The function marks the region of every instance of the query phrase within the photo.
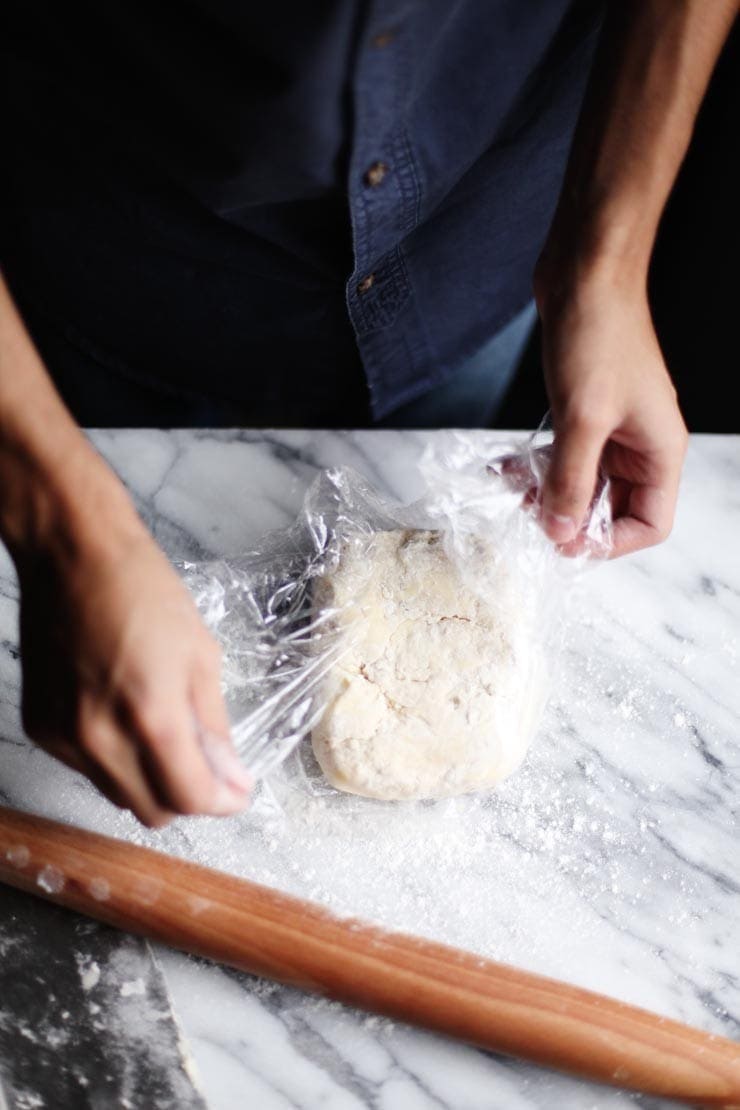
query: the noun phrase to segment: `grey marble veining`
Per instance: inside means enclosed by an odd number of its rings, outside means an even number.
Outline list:
[[[8,803],[147,843],[405,930],[414,931],[601,991],[740,1040],[740,851],[740,437],[697,437],[691,443],[675,532],[667,545],[590,571],[567,609],[567,634],[557,666],[555,690],[542,728],[523,768],[493,794],[422,806],[387,806],[297,789],[279,773],[254,814],[229,821],[181,821],[165,833],[147,834],[94,793],[86,783],[23,741],[18,721],[17,590],[7,559],[0,560],[0,797]],[[161,949],[159,956],[212,1110],[377,1107],[387,1110],[512,1110],[565,1106],[579,1110],[662,1103],[557,1076]],[[316,469],[346,462],[402,501],[421,491],[415,462],[430,433],[204,432],[96,432],[93,440],[124,480],[160,543],[174,559],[237,554],[267,530],[290,522]]]

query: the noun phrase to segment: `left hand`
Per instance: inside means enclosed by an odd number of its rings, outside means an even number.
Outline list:
[[[551,463],[542,494],[542,523],[548,536],[570,554],[579,549],[579,533],[595,490],[599,465],[611,483],[614,524],[612,558],[664,541],[672,529],[682,466],[687,446],[687,432],[654,329],[644,282],[626,283],[603,279],[580,282],[573,292],[560,286],[554,294],[540,273],[535,285],[543,330],[543,361],[555,432]]]

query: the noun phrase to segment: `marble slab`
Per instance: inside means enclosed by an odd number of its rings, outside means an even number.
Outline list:
[[[145,843],[315,899],[331,907],[464,947],[600,991],[738,1040],[740,1031],[740,437],[693,437],[687,462],[676,528],[664,546],[589,571],[563,614],[567,632],[545,721],[523,768],[494,794],[425,805],[393,806],[296,789],[280,774],[253,813],[230,820],[181,820],[164,833],[147,833],[100,798],[85,782],[24,741],[18,719],[17,588],[7,559],[0,560],[0,798],[3,802]],[[661,1102],[554,1075],[160,948],[158,956],[211,1110],[374,1107],[393,1110],[659,1107]],[[158,540],[173,558],[199,559],[240,553],[268,529],[288,524],[317,468],[349,463],[390,494],[407,501],[420,492],[417,458],[433,432],[210,432],[108,431],[93,434],[93,441],[124,480]]]

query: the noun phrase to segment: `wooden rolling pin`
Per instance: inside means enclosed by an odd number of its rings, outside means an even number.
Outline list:
[[[435,943],[336,917],[315,905],[233,877],[141,847],[0,807],[0,880],[111,924],[246,971],[500,1052],[597,1081],[707,1107],[740,1108],[740,1045],[600,995]]]

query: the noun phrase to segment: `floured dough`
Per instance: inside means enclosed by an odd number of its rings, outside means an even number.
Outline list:
[[[317,598],[318,607],[336,607],[335,626],[351,646],[325,678],[324,695],[328,708],[312,734],[313,750],[328,781],[341,790],[386,800],[443,797],[485,788],[501,780],[521,763],[544,704],[544,681],[531,627],[510,578],[483,542],[476,545],[467,560],[465,579],[446,552],[440,532],[401,530],[376,533],[369,550],[347,546],[334,574],[322,581]]]

